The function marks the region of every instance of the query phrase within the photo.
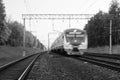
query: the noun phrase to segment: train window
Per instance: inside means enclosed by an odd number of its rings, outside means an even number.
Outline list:
[[[69,34],[83,34],[83,32],[69,32]]]
[[[76,37],[84,37],[86,35],[76,35]]]
[[[66,37],[75,37],[75,35],[73,35],[67,34]]]
[[[66,35],[66,40],[69,42],[73,42],[75,40],[78,42],[83,42],[85,39],[85,35]]]

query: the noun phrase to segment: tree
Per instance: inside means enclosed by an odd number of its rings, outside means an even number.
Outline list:
[[[22,46],[23,42],[23,25],[21,24],[16,21],[12,22],[7,23],[8,27],[10,28],[11,32],[10,36],[7,42],[9,45],[14,46]]]
[[[29,47],[33,47],[34,43],[34,39],[35,39],[32,33],[28,31],[26,31],[26,39],[25,43],[26,41],[26,46]]]
[[[120,8],[119,4],[117,0],[113,0],[109,9],[109,15],[113,16],[112,17],[112,37],[113,35],[112,41],[113,45],[118,44],[120,44],[119,40],[120,42],[120,33],[117,31],[120,30]]]
[[[106,41],[106,37],[108,37],[108,34],[106,34],[106,29],[104,28],[108,26],[109,25],[105,23],[108,23],[107,20],[104,19],[108,17],[108,14],[104,13],[101,11],[98,12],[100,13],[97,13],[94,17],[93,16],[85,27],[86,32],[87,30],[88,38],[88,46],[91,47],[101,46],[106,45],[108,41],[106,43],[105,39]],[[108,38],[107,40],[109,40]]]
[[[109,14],[119,15],[118,14],[120,13],[120,9],[119,4],[117,0],[112,0],[111,5],[109,9]]]
[[[9,36],[10,32],[9,28],[6,26],[5,17],[6,16],[5,12],[5,8],[3,4],[3,2],[4,1],[0,0],[0,45],[6,44],[5,43],[7,40]]]
[[[102,46],[109,45],[109,37],[110,29],[109,31],[110,27],[110,20],[112,20],[112,43],[113,45],[120,44],[120,33],[117,31],[120,30],[120,17],[119,13],[120,15],[120,10],[119,3],[115,0],[114,1],[113,0],[109,9],[109,12],[107,13],[105,13],[101,11],[95,15],[95,16],[91,18],[87,25],[85,27],[86,32],[87,30],[88,36],[88,44],[89,42],[88,46],[91,47]]]
[[[23,34],[24,30],[23,25],[16,21],[9,21],[8,20],[7,25],[11,31],[11,33],[7,41],[7,44],[14,47],[19,46],[23,46]],[[41,43],[39,41],[31,32],[27,31],[25,31],[25,46],[28,47],[35,47],[36,48],[41,47]]]

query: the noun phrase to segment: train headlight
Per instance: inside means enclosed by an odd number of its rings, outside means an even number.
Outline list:
[[[64,48],[67,49],[72,49],[73,48],[71,44],[69,43],[65,44],[64,43]]]

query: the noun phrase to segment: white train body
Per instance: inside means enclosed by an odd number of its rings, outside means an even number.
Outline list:
[[[67,54],[83,54],[83,52],[87,49],[88,45],[88,41],[86,31],[78,29],[68,29],[64,31],[54,42],[51,48],[51,50],[58,51],[62,52],[63,50],[67,52]]]

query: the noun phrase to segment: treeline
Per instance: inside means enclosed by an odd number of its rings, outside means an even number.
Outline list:
[[[8,21],[5,19],[6,15],[5,12],[5,8],[3,4],[2,0],[0,0],[0,45],[6,45],[15,47],[18,46],[23,46],[23,36],[24,26],[20,23],[16,21]],[[25,38],[26,36],[25,42],[25,46],[28,47],[29,47],[44,48],[43,44],[30,32],[29,31],[25,31],[25,35],[26,33]]]
[[[107,13],[105,13],[101,11],[98,12],[100,13],[98,13],[93,17],[89,20],[85,27],[86,32],[87,30],[88,38],[88,47],[92,47],[103,46],[109,45],[110,39],[109,40],[110,36],[109,37],[110,33],[110,21],[111,19],[112,29],[112,45],[116,45],[120,44],[120,8],[119,3],[115,0],[111,2],[111,7],[110,5],[109,12]]]
[[[2,40],[1,42],[0,40],[0,45],[7,45],[15,47],[18,46],[23,46],[23,40],[24,26],[16,21],[12,21],[14,22],[6,22],[6,24],[5,22],[6,28],[3,34],[2,32],[2,35],[5,35],[1,38]],[[39,48],[43,47],[42,43],[30,32],[29,31],[25,31],[25,46],[28,47],[34,47]]]

